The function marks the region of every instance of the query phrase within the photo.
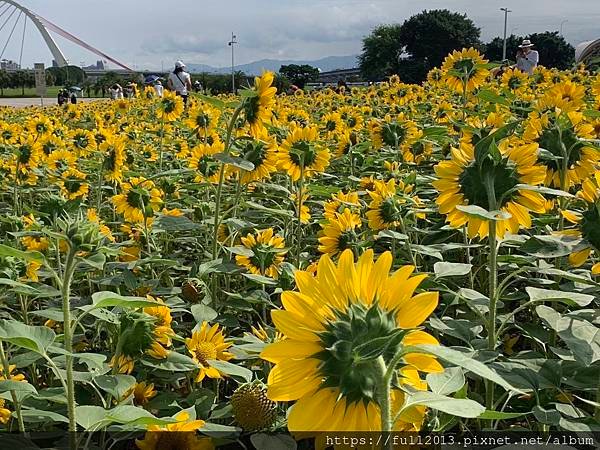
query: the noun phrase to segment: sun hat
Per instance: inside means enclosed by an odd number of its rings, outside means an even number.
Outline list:
[[[175,67],[178,68],[184,68],[186,67],[184,63],[180,60],[178,60],[177,62],[176,60]]]
[[[522,48],[531,47],[535,45],[533,44],[532,44],[530,40],[526,39],[522,41],[522,44],[517,47]]]

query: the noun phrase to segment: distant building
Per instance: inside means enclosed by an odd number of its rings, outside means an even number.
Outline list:
[[[102,60],[99,60],[95,62],[97,63],[91,65],[82,67],[82,68],[84,71],[89,70],[106,70],[107,68],[105,64],[106,64],[106,62]]]
[[[21,66],[17,63],[11,60],[3,59],[1,60],[0,61],[0,70],[3,70],[9,72],[13,72],[17,71],[21,69]]]
[[[323,72],[319,74],[318,82],[323,83],[335,83],[339,81],[344,81],[348,82],[361,81],[361,76],[359,68],[352,68],[350,69],[342,69]]]
[[[594,63],[598,64],[598,61],[600,61],[600,38],[595,40],[584,42],[580,44],[576,47],[575,57],[577,63],[582,63],[588,65]]]

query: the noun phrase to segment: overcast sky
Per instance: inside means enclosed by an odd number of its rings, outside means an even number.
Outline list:
[[[237,34],[239,43],[236,49],[236,63],[245,63],[265,58],[280,59],[317,59],[325,56],[359,54],[361,49],[361,39],[375,26],[382,23],[401,23],[410,16],[425,9],[445,8],[466,14],[480,27],[483,42],[503,33],[503,14],[498,8],[505,6],[514,11],[509,14],[508,33],[523,34],[559,29],[562,20],[564,37],[574,45],[600,37],[600,0],[445,0],[219,0],[20,0],[23,5],[116,59],[137,69],[170,67],[176,59],[218,66],[230,65],[230,50],[227,44],[233,30]],[[31,66],[36,61],[51,62],[51,55],[34,27],[28,22],[25,38],[23,65]],[[56,36],[57,42],[72,64],[93,63],[98,57]],[[2,57],[18,60],[23,29],[21,21]],[[0,45],[4,47],[12,21],[0,33]]]

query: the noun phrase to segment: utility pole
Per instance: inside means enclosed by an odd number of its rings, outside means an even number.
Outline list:
[[[563,36],[563,25],[569,21],[567,20],[563,20],[562,22],[561,20],[560,27],[560,36]]]
[[[235,34],[232,31],[231,40],[228,44],[231,48],[231,66],[232,88],[232,93],[234,94],[236,93],[235,84],[235,71],[234,66],[235,68],[234,57],[234,45],[237,44],[236,38],[237,38]]]
[[[500,8],[501,11],[504,11],[504,29],[503,46],[502,61],[506,60],[507,42],[507,17],[508,13],[512,11],[507,8]]]

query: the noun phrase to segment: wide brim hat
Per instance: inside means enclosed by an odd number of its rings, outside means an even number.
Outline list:
[[[526,48],[534,46],[534,44],[529,40],[523,40],[521,44],[521,45],[517,46],[520,48]]]

